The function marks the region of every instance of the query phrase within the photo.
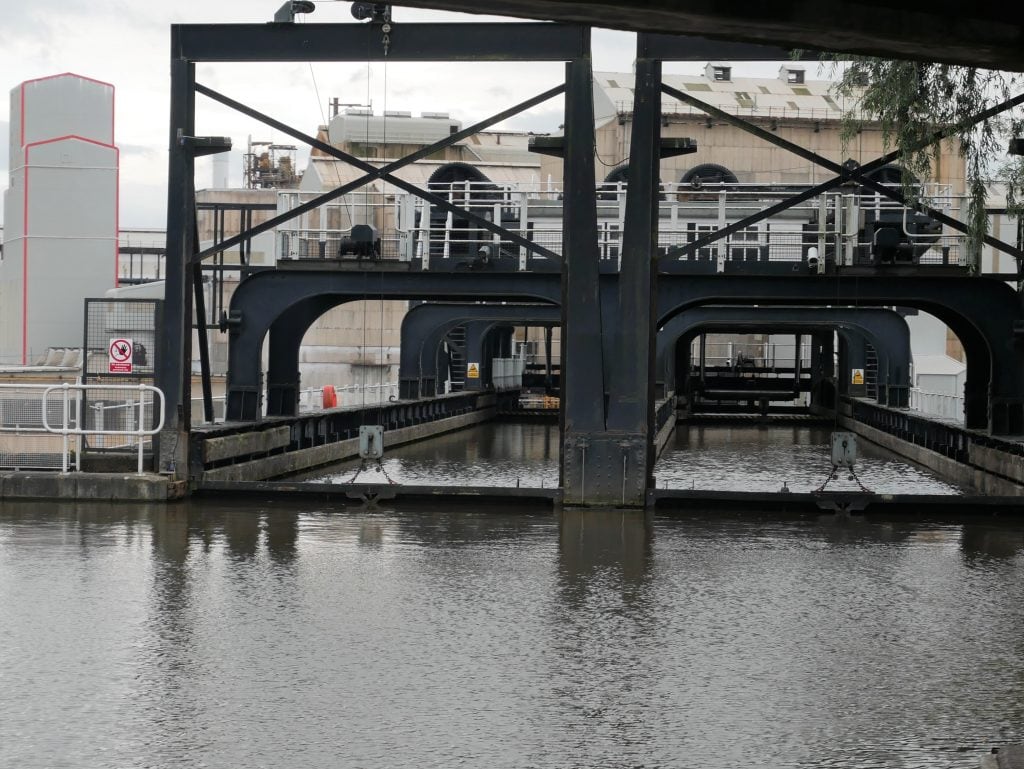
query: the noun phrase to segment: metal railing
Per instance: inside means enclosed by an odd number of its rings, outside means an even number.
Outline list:
[[[925,415],[941,417],[954,420],[961,423],[964,421],[964,397],[960,395],[955,395],[943,393],[929,392],[915,387],[909,389],[909,402],[908,407]]]
[[[163,428],[165,417],[165,401],[162,391],[153,386],[143,384],[133,385],[93,385],[64,383],[45,387],[42,393],[42,424],[47,432],[62,435],[62,473],[68,473],[71,436],[113,436],[134,437],[137,445],[137,473],[143,474],[145,438],[158,434]],[[137,400],[129,404],[121,404],[125,410],[128,425],[137,414],[138,420],[134,428],[107,429],[103,428],[83,428],[79,422],[70,420],[72,402],[70,396],[72,392],[77,394],[76,402],[81,404],[81,395],[90,391],[109,391],[138,393]],[[50,393],[56,391],[62,392],[61,424],[58,428],[49,423],[47,412]],[[146,427],[146,393],[152,394],[151,404],[158,405],[156,424],[151,428]],[[76,470],[80,470],[80,450],[76,454]],[[80,404],[75,413],[81,413]]]
[[[75,470],[80,470],[82,450],[85,438],[114,436],[125,438],[116,448],[136,446],[138,453],[138,473],[143,473],[143,454],[146,441],[162,429],[164,421],[164,397],[160,389],[147,385],[87,385],[78,383],[47,384],[0,384],[0,467],[17,470],[34,469],[52,469],[67,473],[73,461]],[[95,408],[94,404],[88,404],[84,394],[94,391],[132,393],[127,401],[115,404],[101,404],[97,407],[105,411],[115,409],[119,412],[118,418],[111,420],[100,418],[98,427],[87,427],[86,410]],[[115,428],[103,426],[111,421],[119,425]],[[59,399],[51,397],[56,391],[61,394]]]
[[[299,216],[294,223],[277,229],[279,259],[342,259],[342,247],[356,223],[376,226],[381,241],[372,258],[403,261],[420,260],[427,270],[432,259],[465,261],[469,269],[477,260],[517,259],[520,271],[528,268],[527,249],[385,183],[366,192],[353,193]],[[902,206],[880,195],[830,191],[688,255],[686,261],[713,261],[723,271],[725,262],[804,262],[809,246],[835,254],[842,265],[854,265],[872,250],[871,234],[859,225],[865,213],[902,226],[906,242],[915,244],[915,258],[919,264],[965,265],[964,235],[947,228],[929,235],[918,235]],[[659,208],[659,247],[683,246],[806,189],[807,185],[753,184],[704,185],[678,182],[662,183]],[[562,240],[561,187],[553,183],[466,182],[432,187],[433,191],[518,235],[559,254]],[[598,183],[599,251],[602,259],[620,261],[627,186],[622,182]],[[965,197],[953,194],[948,185],[922,184],[916,189],[922,201],[952,217],[964,219]],[[281,214],[312,198],[314,193],[280,192],[278,210]]]
[[[60,404],[44,402],[41,395],[51,384],[6,384],[0,384],[0,468],[11,470],[56,470],[62,467],[62,442],[44,427],[43,416],[44,409],[52,409],[54,420],[62,417],[57,410]],[[80,404],[74,401],[67,417],[71,420],[78,421]]]
[[[796,347],[794,343],[779,343],[770,341],[758,342],[751,342],[729,341],[731,342],[705,342],[705,365],[710,366],[725,366],[734,367],[741,366],[745,363],[760,371],[782,368],[791,369],[795,366]],[[811,364],[810,345],[805,343],[801,347],[800,363],[803,369],[808,370]],[[691,342],[691,364],[699,367],[700,357],[700,341],[698,337]]]
[[[376,405],[398,400],[399,386],[398,382],[369,385],[361,385],[357,384],[333,387],[338,402],[333,407],[348,408],[359,407],[364,405]],[[300,389],[299,406],[299,413],[306,413],[324,409],[323,397],[324,387]]]

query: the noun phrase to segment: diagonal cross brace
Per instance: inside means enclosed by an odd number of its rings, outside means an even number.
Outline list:
[[[540,255],[557,260],[562,258],[556,253],[484,218],[453,204],[441,197],[393,176],[392,172],[412,163],[564,92],[565,85],[561,84],[499,113],[380,168],[318,140],[205,86],[196,83],[196,91],[235,110],[254,118],[330,155],[366,172],[363,176],[319,196],[285,213],[272,218],[222,242],[200,251],[193,257],[193,261],[200,261],[215,253],[229,249],[254,236],[274,228],[372,181],[382,179],[441,208],[461,216],[494,233]]]
[[[865,177],[866,174],[891,162],[903,154],[903,150],[895,150],[855,169],[849,169],[816,153],[668,85],[663,83],[661,89],[663,93],[752,134],[772,144],[837,173],[837,177],[807,191],[685,245],[669,249],[664,256],[669,258],[693,253],[698,249],[804,201],[849,180],[853,180],[905,206],[910,207],[960,232],[969,233],[969,226],[923,204],[911,205],[902,194]],[[1024,103],[1024,92],[988,109],[959,124],[937,131],[927,140],[914,145],[913,149],[920,149],[946,138],[963,129]],[[1024,251],[986,234],[983,239],[985,243],[1016,258],[1020,264],[1024,261]]]

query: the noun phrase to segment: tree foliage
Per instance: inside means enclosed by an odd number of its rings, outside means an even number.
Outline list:
[[[901,165],[922,180],[930,177],[940,147],[932,141],[937,132],[949,130],[965,161],[967,202],[965,218],[969,226],[968,253],[977,254],[981,239],[987,233],[988,221],[985,211],[987,183],[996,177],[1007,184],[1007,205],[1013,215],[1024,214],[1024,159],[1006,160],[1006,141],[1010,135],[1019,135],[1024,122],[1019,108],[978,123],[974,119],[977,114],[1024,91],[1024,78],[1019,74],[963,66],[852,56],[840,56],[833,59],[833,74],[837,79],[836,90],[853,105],[844,115],[843,138],[848,141],[866,119],[880,123],[887,148],[902,150]],[[918,191],[907,188],[904,193],[915,200]]]

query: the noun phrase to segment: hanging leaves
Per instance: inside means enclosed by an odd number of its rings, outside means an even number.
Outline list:
[[[837,92],[853,105],[844,115],[842,137],[847,144],[866,121],[873,121],[880,125],[887,149],[899,149],[904,153],[899,163],[921,180],[931,177],[941,146],[929,141],[937,131],[955,127],[951,138],[965,162],[966,221],[970,229],[966,251],[976,259],[982,239],[987,234],[986,189],[990,180],[1005,182],[1008,212],[1014,216],[1024,213],[1024,158],[1006,159],[1006,142],[1011,135],[1018,135],[1023,123],[1020,111],[1011,111],[974,125],[972,119],[980,112],[1017,94],[1024,86],[1021,74],[954,65],[882,59],[856,56],[831,57]],[[913,201],[919,200],[920,191],[909,186],[905,180],[904,194]]]

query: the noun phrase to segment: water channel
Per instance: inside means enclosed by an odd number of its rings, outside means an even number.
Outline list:
[[[793,492],[815,491],[827,480],[831,470],[829,442],[830,428],[797,424],[786,426],[761,426],[755,425],[693,426],[679,427],[654,468],[658,488],[745,491],[779,491],[784,483]],[[541,424],[489,423],[422,442],[387,450],[382,473],[373,468],[359,475],[358,480],[383,480],[385,475],[397,483],[439,485],[557,487],[559,446],[557,426]],[[961,489],[863,440],[858,443],[859,457],[854,479],[844,472],[827,484],[830,490],[857,489],[857,478],[868,490],[880,493],[925,494],[959,494]],[[353,479],[359,463],[347,462],[332,468],[311,473],[308,481],[340,483]]]
[[[166,767],[560,767],[776,767],[813,768],[975,767],[991,746],[1024,740],[1024,522],[1016,519],[925,521],[689,513],[676,517],[617,511],[524,512],[515,508],[345,511],[333,502],[199,499],[173,506],[0,504],[0,765],[3,769]],[[472,471],[474,479],[549,478],[557,451],[557,433],[543,426],[503,425],[477,429],[490,440],[468,446],[472,432],[389,452],[390,471],[407,479]],[[748,439],[775,456],[754,460],[743,451],[745,484],[775,484],[770,468],[784,469],[790,484],[819,482],[818,463],[798,477],[819,437],[812,429],[793,447],[793,433],[723,433],[710,428],[681,435],[661,463],[680,484],[694,471],[707,483],[725,483],[726,453]],[[864,466],[865,483],[904,482],[911,474],[878,455],[878,473]],[[700,446],[703,470],[672,457]]]
[[[11,503],[0,508],[0,761],[2,767],[419,767],[845,767],[974,767],[989,746],[1024,739],[1024,531],[1018,522],[983,520],[965,523],[647,517],[623,512],[521,513],[497,510],[344,513],[334,507],[197,501],[172,508]]]

